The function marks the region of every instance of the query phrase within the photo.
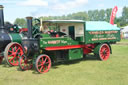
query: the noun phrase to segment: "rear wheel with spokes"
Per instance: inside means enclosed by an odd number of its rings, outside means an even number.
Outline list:
[[[107,44],[103,44],[100,49],[99,51],[100,59],[103,60],[107,60],[109,58],[110,54],[110,49],[108,45]]]
[[[3,55],[1,49],[0,51],[0,56],[1,54],[0,59],[0,65],[2,63],[4,55],[3,57]]]
[[[3,57],[0,57],[0,65],[2,63],[3,59]]]
[[[102,44],[98,46],[97,45],[97,49],[96,47],[97,52],[95,52],[95,54],[99,59],[103,61],[108,59],[110,55],[110,48],[108,44]]]

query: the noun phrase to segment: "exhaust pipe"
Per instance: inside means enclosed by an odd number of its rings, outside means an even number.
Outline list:
[[[4,21],[3,8],[4,8],[3,5],[0,5],[0,29],[4,29]]]
[[[32,38],[32,21],[33,17],[26,17],[27,21],[28,34],[28,38]]]

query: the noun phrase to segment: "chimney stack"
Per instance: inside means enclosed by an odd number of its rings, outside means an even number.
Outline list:
[[[4,8],[3,5],[0,5],[0,29],[4,29],[4,19],[3,8]]]
[[[26,17],[27,21],[28,34],[28,38],[32,38],[32,21],[33,17]]]

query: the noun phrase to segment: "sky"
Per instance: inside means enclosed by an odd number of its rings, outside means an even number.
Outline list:
[[[38,17],[43,16],[57,16],[66,15],[72,13],[78,12],[81,11],[85,11],[99,9],[99,10],[101,9],[114,8],[114,6],[118,6],[118,8],[117,17],[121,16],[122,10],[122,9],[124,6],[128,6],[128,0],[0,0],[0,5],[3,5],[4,7],[4,17],[5,21],[8,21],[12,23],[14,22],[16,18],[24,18],[28,16]]]

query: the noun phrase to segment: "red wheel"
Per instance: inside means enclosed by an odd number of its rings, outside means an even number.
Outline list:
[[[110,49],[108,45],[106,44],[102,44],[99,50],[99,56],[101,60],[107,60],[109,58],[110,54]]]
[[[35,65],[37,72],[41,73],[45,73],[48,72],[51,66],[51,60],[49,56],[47,55],[42,55],[38,56],[38,58],[36,60],[36,64]]]
[[[0,59],[0,65],[2,63],[3,59],[3,55],[1,51],[0,52],[0,56],[1,54]]]
[[[0,57],[0,65],[2,63],[3,59],[3,57]]]
[[[32,68],[32,64],[31,61],[29,61],[25,55],[22,55],[19,60],[19,66],[22,71],[28,70]]]
[[[5,49],[5,53],[4,54],[5,60],[9,66],[17,66],[18,65],[19,57],[23,55],[23,50],[21,45],[17,43],[13,42],[13,43],[8,44],[6,48]]]

